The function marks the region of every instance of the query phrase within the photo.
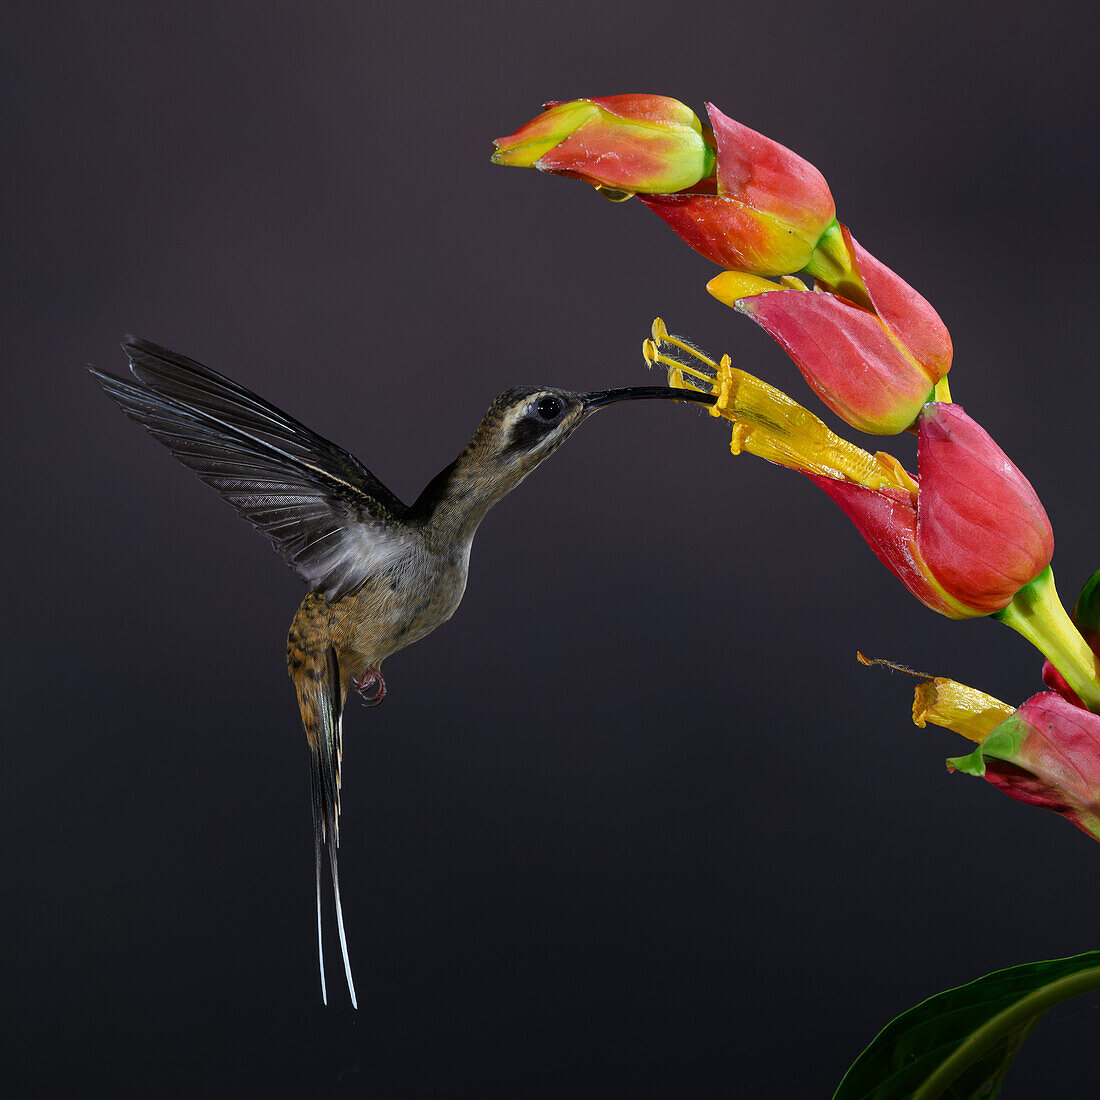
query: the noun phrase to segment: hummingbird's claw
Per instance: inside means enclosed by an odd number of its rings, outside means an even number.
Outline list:
[[[375,707],[381,704],[386,696],[386,687],[385,682],[379,670],[368,668],[354,683],[354,688],[364,700],[364,705],[368,707]]]

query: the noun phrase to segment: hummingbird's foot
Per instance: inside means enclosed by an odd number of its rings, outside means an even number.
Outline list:
[[[386,687],[385,682],[379,670],[368,668],[353,684],[355,690],[363,698],[365,706],[372,707],[380,705],[386,697]]]

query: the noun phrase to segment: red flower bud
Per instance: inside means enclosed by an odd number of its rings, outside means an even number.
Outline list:
[[[707,180],[684,194],[646,194],[640,199],[666,221],[692,248],[721,266],[764,275],[792,274],[807,266],[822,235],[835,219],[835,205],[824,177],[813,165],[778,143],[727,117],[710,103],[707,107],[717,147],[716,180]]]
[[[701,123],[692,111],[677,100],[656,95],[633,94],[547,103],[545,112],[512,134],[495,140],[494,164],[537,168],[541,171],[579,178],[595,186],[630,193],[642,191],[677,191],[695,184],[713,170],[713,152],[703,138]]]
[[[1100,716],[1077,706],[1051,691],[1032,696],[1009,718],[996,727],[974,753],[947,761],[949,769],[981,776],[1016,800],[1056,811],[1095,839],[1100,840]]]
[[[785,349],[815,392],[829,408],[855,428],[871,434],[896,434],[910,427],[950,366],[952,353],[950,335],[928,302],[853,240],[844,227],[840,228],[853,265],[850,272],[859,282],[848,287],[866,301],[864,306],[830,291],[809,292],[773,284],[731,270],[713,278],[707,288],[718,299],[754,319]]]
[[[1006,608],[1018,591],[1045,571],[1053,552],[1053,537],[1048,518],[1032,487],[985,431],[957,405],[932,403],[925,406],[919,419],[918,487],[915,493],[889,488],[873,488],[816,474],[807,474],[841,507],[885,566],[898,577],[915,596],[932,609],[953,618],[991,614]]]
[[[883,565],[899,579],[914,596],[932,610],[951,618],[963,618],[981,614],[959,606],[950,599],[932,575],[922,558],[918,547],[917,526],[919,492],[914,496],[902,489],[883,488],[873,489],[848,481],[807,473],[811,480],[825,491],[851,521]]]
[[[854,267],[866,290],[869,303],[884,325],[898,343],[924,370],[933,381],[945,376],[950,369],[953,351],[950,335],[935,309],[905,281],[855,241],[846,226],[840,226],[843,238],[854,260]]]
[[[1019,589],[1036,578],[1049,564],[1053,551],[1053,534],[1046,513],[1031,485],[986,432],[957,405],[934,403],[925,406],[919,419],[918,468],[920,479],[917,539],[923,560],[949,596],[981,615],[1004,609]]]

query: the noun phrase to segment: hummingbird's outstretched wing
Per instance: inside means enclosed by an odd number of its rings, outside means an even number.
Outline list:
[[[145,340],[127,337],[123,343],[134,380],[121,379],[90,367],[91,372],[126,415],[141,425],[271,540],[276,550],[310,587],[332,601],[357,590],[367,578],[404,556],[410,545],[400,526],[408,508],[354,457],[245,388],[209,368]]]

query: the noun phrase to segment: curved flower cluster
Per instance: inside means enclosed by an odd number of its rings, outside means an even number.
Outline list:
[[[1022,634],[1048,657],[1044,678],[1052,690],[1030,698],[1018,710],[947,680],[934,681],[918,699],[920,720],[948,725],[980,742],[978,752],[951,762],[952,767],[983,776],[1017,799],[1052,807],[1100,840],[1100,573],[1088,585],[1070,620],[1058,599],[1050,568],[1054,534],[1034,488],[983,428],[952,400],[946,380],[952,363],[952,340],[937,313],[921,295],[859,244],[837,219],[834,199],[822,174],[802,157],[707,105],[709,128],[679,101],[657,96],[628,95],[557,103],[511,135],[497,140],[494,161],[582,179],[617,201],[636,195],[694,249],[724,269],[707,284],[712,296],[758,323],[783,347],[822,402],[852,427],[871,434],[916,433],[918,440],[917,473],[911,475],[892,455],[865,451],[833,433],[820,419],[772,386],[732,366],[728,355],[716,363],[657,322],[642,349],[648,362],[666,367],[670,384],[715,394],[711,414],[733,422],[732,453],[747,452],[807,475],[843,510],[881,562],[925,605],[951,619],[991,615]]]

